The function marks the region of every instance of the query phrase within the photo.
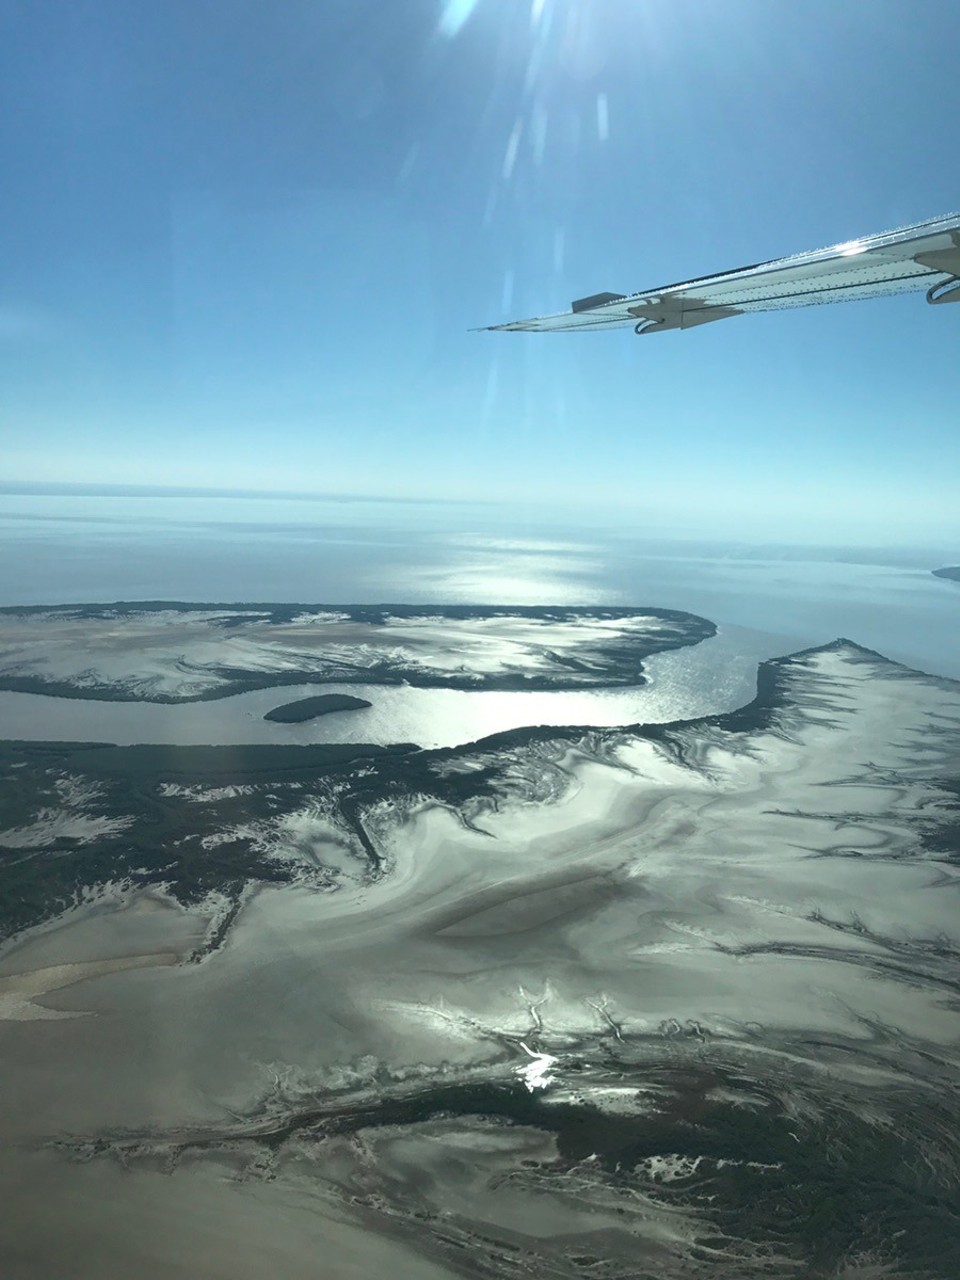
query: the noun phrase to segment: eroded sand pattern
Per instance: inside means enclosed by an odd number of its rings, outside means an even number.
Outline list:
[[[960,1272],[958,1042],[958,786],[960,685],[904,669],[845,641],[765,666],[757,703],[729,716],[671,726],[519,733],[453,751],[420,753],[415,777],[399,757],[359,765],[354,827],[305,786],[299,816],[281,816],[288,844],[317,866],[318,877],[180,905],[152,889],[119,888],[13,940],[0,955],[0,980],[54,1020],[0,1022],[3,1217],[0,1238],[5,1275],[18,1277],[329,1276],[647,1277],[952,1277]],[[173,797],[197,813],[204,796]]]
[[[360,676],[365,682],[470,689],[575,689],[642,684],[641,659],[648,655],[694,644],[716,632],[713,624],[692,614],[672,610],[600,608],[501,608],[392,606],[336,608],[302,606],[117,604],[84,606],[0,608],[0,689],[104,699],[167,702],[214,699],[244,690],[303,683],[348,683]]]

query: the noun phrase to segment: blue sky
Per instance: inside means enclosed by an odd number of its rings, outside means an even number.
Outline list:
[[[960,541],[956,388],[960,308],[927,308],[921,295],[755,317],[639,340],[630,333],[563,335],[476,334],[470,327],[567,307],[572,298],[604,289],[630,291],[882,230],[960,207],[955,167],[960,11],[952,0],[805,0],[283,0],[198,0],[132,5],[126,0],[5,0],[0,9],[0,172],[5,176],[0,215],[0,425],[8,480],[145,483],[493,500],[601,510],[650,531],[798,539]]]

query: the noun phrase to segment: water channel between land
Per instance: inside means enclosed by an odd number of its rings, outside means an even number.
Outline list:
[[[645,683],[631,688],[544,692],[473,691],[360,684],[287,686],[251,692],[211,701],[164,704],[75,699],[24,693],[0,692],[0,736],[7,739],[110,742],[125,745],[150,742],[179,745],[261,743],[295,744],[357,742],[385,744],[409,741],[426,748],[455,746],[518,727],[542,724],[607,726],[636,723],[661,723],[735,709],[754,697],[758,662],[783,652],[783,638],[743,628],[725,628],[714,638],[685,649],[654,655],[644,661]],[[325,692],[337,692],[365,698],[373,704],[366,709],[332,713],[298,725],[264,721],[264,714],[276,706]]]

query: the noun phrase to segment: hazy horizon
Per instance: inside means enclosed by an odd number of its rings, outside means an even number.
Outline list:
[[[41,518],[37,513],[17,510],[18,499],[61,499],[62,509],[51,506],[42,519],[98,519],[85,505],[94,500],[209,500],[213,502],[290,502],[322,511],[323,505],[431,511],[446,509],[458,513],[478,510],[498,519],[506,528],[529,525],[562,524],[580,532],[602,527],[608,534],[671,542],[770,548],[819,549],[825,548],[905,556],[920,564],[928,557],[931,569],[960,557],[960,533],[930,512],[922,519],[917,501],[910,495],[900,495],[900,505],[891,499],[883,522],[863,517],[863,506],[847,499],[840,510],[830,510],[829,495],[822,495],[824,510],[819,518],[811,518],[795,506],[792,511],[781,502],[775,516],[763,508],[744,504],[739,495],[728,495],[724,507],[691,509],[680,502],[674,510],[664,501],[642,505],[583,496],[563,503],[535,495],[521,500],[514,497],[465,498],[447,494],[336,492],[194,485],[0,480],[0,521]]]

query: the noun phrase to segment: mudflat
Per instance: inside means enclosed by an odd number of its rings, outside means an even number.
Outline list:
[[[520,730],[458,748],[295,762],[296,752],[256,768],[215,748],[190,762],[143,757],[124,775],[114,748],[6,760],[25,785],[44,768],[73,819],[120,816],[103,798],[124,777],[128,840],[149,812],[179,814],[161,843],[170,864],[191,827],[203,830],[190,858],[220,865],[220,882],[177,892],[165,866],[92,877],[74,903],[10,937],[0,953],[3,1179],[14,1208],[0,1226],[0,1253],[14,1276],[197,1275],[239,1274],[452,1275],[689,1276],[705,1269],[719,1277],[912,1274],[952,1277],[960,1267],[957,1183],[959,916],[960,685],[893,664],[847,640],[764,664],[755,701],[738,712],[668,725]],[[73,848],[46,844],[59,812],[53,802],[23,819],[3,865],[55,867],[120,838],[119,832],[76,828]],[[224,874],[241,838],[255,842],[263,869]]]

